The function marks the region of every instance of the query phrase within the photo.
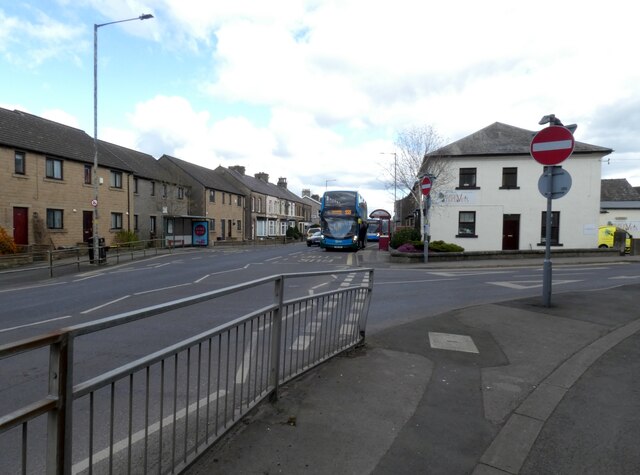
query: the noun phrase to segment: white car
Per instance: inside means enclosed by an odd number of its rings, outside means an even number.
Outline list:
[[[319,246],[321,242],[322,237],[322,233],[319,231],[314,232],[314,233],[307,237],[307,246],[317,245]]]

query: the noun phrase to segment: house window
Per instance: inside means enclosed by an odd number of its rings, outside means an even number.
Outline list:
[[[139,190],[139,181],[137,177],[134,177],[133,181],[134,193],[134,194],[138,194]]]
[[[112,170],[110,173],[110,185],[113,189],[114,188],[122,189],[122,172]]]
[[[551,232],[550,245],[559,245],[559,231],[560,211],[552,211],[551,216]],[[546,244],[546,211],[542,211],[541,232],[541,244]]]
[[[167,197],[167,186],[168,185],[164,184],[162,186],[162,197],[165,198]]]
[[[178,187],[177,190],[177,196],[180,200],[184,199],[184,188],[180,187]]]
[[[459,211],[458,235],[455,237],[476,237],[476,211]]]
[[[90,185],[93,183],[92,176],[92,166],[90,165],[84,165],[84,184],[86,185]]]
[[[213,189],[209,190],[209,202],[215,203],[215,190],[211,190]]]
[[[256,202],[255,197],[252,196],[251,199],[251,212],[255,212],[256,211],[255,206]]]
[[[24,175],[25,173],[25,153],[20,151],[15,151],[14,160],[14,172],[15,174]]]
[[[150,234],[151,232],[154,236],[152,237],[155,238],[156,228],[156,216],[150,216],[150,222],[149,220],[150,226]]]
[[[226,204],[226,195],[223,191],[222,194],[222,204]]]
[[[59,229],[57,230],[63,229],[63,210],[59,209],[47,209],[47,228],[50,229]]]
[[[118,229],[118,230],[122,229],[123,219],[123,214],[121,213],[111,213],[111,229]]]
[[[242,220],[237,220],[236,225],[237,223],[237,231],[241,231],[242,230],[241,221]]]
[[[504,167],[502,174],[502,184],[501,189],[518,189],[517,180],[517,167]]]
[[[139,229],[139,216],[138,214],[134,214],[134,231],[138,231]]]
[[[477,168],[460,168],[459,184],[459,188],[476,188],[476,182]]]
[[[240,207],[242,206],[242,197],[243,196],[239,195],[237,197],[237,206]]]
[[[151,196],[155,196],[155,182],[152,181],[151,184]]]
[[[260,198],[258,198],[258,205],[257,212],[262,212],[262,199]]]
[[[51,179],[62,180],[63,178],[63,161],[58,159],[48,158],[46,160],[46,177]]]

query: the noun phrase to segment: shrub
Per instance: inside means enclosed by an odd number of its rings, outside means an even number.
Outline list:
[[[124,244],[134,242],[140,239],[134,231],[126,230],[118,231],[114,238],[114,244]]]
[[[396,231],[391,238],[390,243],[391,248],[396,249],[403,244],[407,243],[411,243],[414,241],[420,241],[421,235],[416,229],[412,228],[407,228]]]
[[[296,227],[288,227],[286,233],[286,237],[288,238],[299,239],[301,238],[301,234],[298,228]]]
[[[429,250],[435,252],[463,252],[464,248],[456,244],[452,243],[447,243],[441,240],[437,240],[439,241],[434,241],[429,243]]]
[[[0,255],[9,254],[13,254],[17,253],[17,247],[12,237],[7,234],[4,228],[0,227]]]

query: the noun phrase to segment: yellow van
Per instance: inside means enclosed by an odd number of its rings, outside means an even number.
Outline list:
[[[630,252],[631,244],[631,239],[634,237],[626,231],[621,228],[611,225],[605,226],[599,226],[598,243],[598,248],[612,248],[614,244],[614,233],[617,231],[622,232],[626,234],[625,247],[625,252],[628,253]]]

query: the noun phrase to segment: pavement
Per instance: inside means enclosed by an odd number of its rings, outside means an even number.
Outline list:
[[[640,347],[640,283],[598,291],[555,293],[550,307],[543,307],[540,296],[460,309],[399,325],[367,336],[365,344],[325,363],[281,388],[277,402],[264,402],[184,472],[188,474],[471,474],[476,475],[521,474],[617,474],[640,473]],[[415,268],[496,267],[542,265],[542,259],[410,264]],[[554,265],[619,262],[639,263],[639,256],[552,259]],[[370,248],[357,254],[360,266],[395,267],[382,252]]]

